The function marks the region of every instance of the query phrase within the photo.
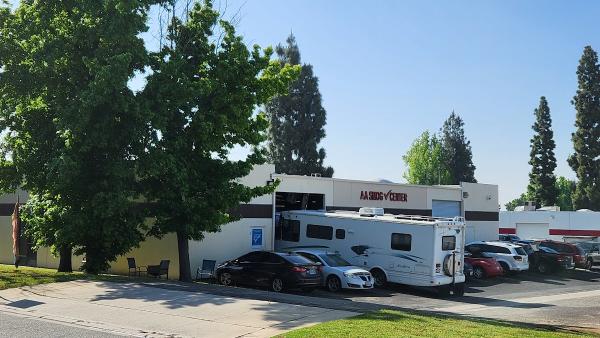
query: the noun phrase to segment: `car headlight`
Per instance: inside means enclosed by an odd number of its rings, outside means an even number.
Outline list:
[[[349,273],[345,272],[342,274],[346,277],[354,277],[356,276],[352,273]]]

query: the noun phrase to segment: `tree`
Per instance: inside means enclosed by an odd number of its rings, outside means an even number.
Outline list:
[[[152,139],[147,146],[149,150],[143,161],[142,181],[146,198],[152,203],[152,214],[155,220],[148,234],[159,237],[172,232],[177,234],[180,280],[191,281],[188,240],[203,240],[205,233],[219,231],[221,225],[239,219],[229,211],[252,198],[274,191],[274,185],[246,187],[237,180],[248,174],[254,166],[266,162],[265,150],[258,147],[266,138],[268,122],[263,113],[253,114],[256,107],[266,103],[275,94],[284,92],[299,71],[298,67],[283,66],[277,61],[270,61],[272,49],[262,50],[256,45],[249,51],[230,23],[221,20],[209,1],[202,4],[196,3],[182,22],[176,15],[173,7],[165,8],[172,14],[165,43],[159,52],[152,55],[150,64],[153,72],[148,78],[142,95],[151,114]],[[253,149],[246,159],[238,161],[228,160],[229,151],[237,145]]]
[[[576,120],[575,124],[576,130],[572,135],[572,139],[574,146],[574,152],[567,161],[576,174],[578,181],[573,198],[573,204],[576,209],[583,209],[600,210],[600,130],[598,126],[600,122],[600,69],[597,54],[590,46],[586,46],[577,68],[578,88],[572,102],[576,110]]]
[[[403,157],[407,169],[403,175],[409,184],[433,185],[438,184],[452,184],[452,177],[449,169],[444,161],[442,150],[442,141],[435,135],[430,135],[429,131],[425,131],[414,141],[408,151]]]
[[[1,168],[9,174],[0,178],[3,191],[20,186],[31,193],[32,197],[22,215],[33,224],[33,234],[37,245],[54,245],[61,253],[61,261],[73,248],[75,254],[85,255],[86,259],[83,269],[91,273],[97,273],[107,268],[109,263],[138,244],[143,238],[143,219],[134,201],[139,195],[139,187],[136,181],[137,158],[143,153],[147,120],[139,106],[139,101],[126,84],[136,71],[143,72],[148,56],[140,35],[145,30],[149,6],[158,1],[146,0],[117,1],[82,0],[78,1],[48,1],[22,2],[13,14],[2,8],[0,18],[0,130],[8,130],[2,142]]]
[[[525,202],[530,201],[529,197],[526,193],[522,193],[519,197],[513,200],[512,200],[505,204],[507,211],[514,211],[516,207],[525,205]]]
[[[445,121],[441,130],[442,151],[446,165],[450,173],[450,184],[460,184],[460,182],[468,182],[477,183],[474,174],[476,168],[472,160],[472,154],[470,142],[466,138],[464,132],[464,123],[461,117],[453,111],[446,121]]]
[[[326,177],[332,177],[334,171],[332,167],[324,167],[324,161],[326,154],[323,148],[318,149],[318,145],[325,136],[326,112],[322,105],[320,93],[318,87],[318,79],[313,73],[312,64],[302,64],[299,77],[291,85],[287,93],[273,98],[265,108],[270,121],[269,136],[269,157],[275,165],[277,172],[298,175],[309,175],[316,173]],[[278,45],[277,54],[282,64],[301,65],[299,49],[294,37],[291,33],[287,40],[287,46]]]
[[[557,207],[558,205],[562,211],[571,211],[575,210],[573,206],[573,201],[572,197],[576,189],[576,182],[561,176],[559,176],[556,180],[555,186],[558,193],[558,197],[556,203]]]
[[[535,133],[531,141],[531,150],[529,163],[532,167],[531,171],[529,175],[530,181],[527,189],[529,197],[536,202],[536,206],[552,206],[556,205],[558,195],[558,191],[556,187],[556,179],[554,172],[556,165],[556,159],[554,154],[555,144],[553,139],[552,122],[550,111],[546,98],[541,96],[538,108],[535,109],[535,121],[532,127]]]

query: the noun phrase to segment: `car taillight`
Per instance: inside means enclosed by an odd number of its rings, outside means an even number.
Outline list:
[[[524,259],[520,256],[513,256],[516,261],[521,261]]]
[[[565,261],[565,257],[561,256],[559,256],[558,258],[557,256],[557,261],[561,262],[564,261]]]
[[[291,270],[294,272],[297,272],[302,273],[307,271],[307,269],[303,267],[294,266]]]

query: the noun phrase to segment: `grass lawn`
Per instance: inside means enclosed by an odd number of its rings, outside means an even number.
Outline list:
[[[117,281],[130,281],[133,279],[123,276],[101,275],[89,275],[81,272],[65,273],[60,273],[53,269],[25,267],[20,267],[17,269],[11,265],[0,264],[0,290],[25,286],[29,286],[41,284],[85,279],[86,280]],[[136,278],[136,280],[140,280],[144,278]]]
[[[459,319],[450,317],[433,315],[421,315],[389,310],[375,312],[340,320],[328,322],[314,326],[293,331],[279,337],[293,338],[298,337],[436,337],[558,337],[568,337],[583,336],[571,333],[555,331],[547,329],[522,326],[500,321],[472,319]]]

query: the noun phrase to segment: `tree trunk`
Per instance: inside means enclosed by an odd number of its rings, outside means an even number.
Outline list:
[[[179,276],[180,274],[179,280],[185,282],[192,282],[190,263],[189,254],[189,244],[188,239],[186,234],[178,230],[177,235],[178,246],[179,264]]]
[[[59,250],[60,262],[59,260],[58,272],[72,272],[72,249],[69,247],[60,247]]]

